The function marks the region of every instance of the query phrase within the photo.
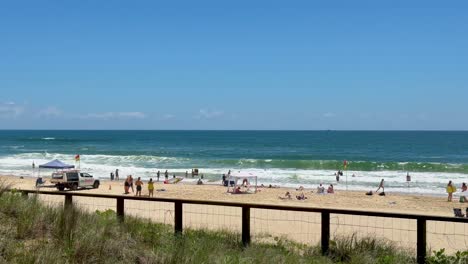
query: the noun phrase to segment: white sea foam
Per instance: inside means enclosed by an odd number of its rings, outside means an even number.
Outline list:
[[[337,190],[372,190],[377,187],[381,178],[385,179],[386,192],[405,192],[441,195],[445,193],[445,187],[448,181],[452,180],[457,186],[464,182],[468,182],[468,174],[458,173],[418,172],[411,173],[412,181],[408,184],[406,180],[406,171],[347,171],[344,176],[340,176],[340,182],[336,182],[335,171],[329,170],[270,168],[269,169],[255,168],[254,160],[244,160],[252,168],[243,168],[242,172],[250,172],[258,176],[258,184],[270,184],[296,188],[301,185],[307,188],[314,188],[319,184],[333,184]],[[138,156],[96,155],[82,155],[80,164],[82,169],[102,178],[109,178],[109,174],[119,168],[121,177],[130,174],[147,179],[156,176],[157,171],[163,172],[168,168],[170,173],[179,176],[184,175],[186,171],[190,172],[194,164],[203,165],[188,158],[162,157],[142,155]],[[53,159],[59,159],[70,164],[75,164],[74,155],[55,153],[27,153],[0,157],[0,174],[6,175],[31,176],[32,172],[32,161],[37,166]],[[236,171],[240,169],[226,167],[214,168],[206,168],[200,167],[200,171],[208,179],[217,180],[229,170]],[[51,170],[40,170],[44,174],[48,174]],[[353,173],[357,177],[352,177]]]

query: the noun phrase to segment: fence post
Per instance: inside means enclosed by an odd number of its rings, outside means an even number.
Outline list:
[[[250,233],[250,207],[246,206],[243,206],[242,209],[242,241],[244,246],[248,246],[249,245],[251,240]]]
[[[175,216],[174,214],[175,220],[175,235],[182,234],[183,228],[183,206],[182,202],[178,201],[174,203],[175,209]]]
[[[65,201],[64,205],[65,209],[70,208],[72,206],[73,202],[73,198],[71,197],[74,197],[70,194],[65,194]]]
[[[117,198],[116,201],[117,201],[116,210],[117,208],[116,213],[118,221],[123,222],[124,220],[124,200],[125,202],[124,198]]]
[[[330,230],[330,213],[327,211],[322,211],[321,216],[321,246],[322,254],[324,255],[328,254],[329,250]]]
[[[426,220],[422,218],[418,218],[417,221],[417,263],[420,264],[424,264],[426,259]]]

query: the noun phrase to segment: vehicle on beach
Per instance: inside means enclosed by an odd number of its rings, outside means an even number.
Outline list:
[[[80,188],[92,188],[96,189],[99,188],[100,182],[99,180],[95,178],[91,175],[87,173],[82,172],[78,170],[67,170],[65,171],[54,172],[52,175],[51,183],[55,185],[56,188],[60,191],[67,189],[73,190],[77,190]]]

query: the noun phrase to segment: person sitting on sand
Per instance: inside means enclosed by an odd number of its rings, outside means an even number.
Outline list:
[[[317,194],[324,194],[325,193],[325,189],[321,183],[317,188]]]
[[[384,179],[382,179],[377,190],[376,189],[375,193],[378,193],[379,190],[382,189],[382,193],[384,193]]]
[[[202,185],[203,183],[201,179],[199,178],[197,182],[197,185]]]
[[[461,192],[467,192],[468,190],[468,188],[465,182],[462,183]]]
[[[327,193],[332,194],[334,193],[334,188],[332,184],[331,183],[327,190]]]
[[[247,187],[249,186],[249,182],[247,178],[244,178],[242,184],[242,186]]]
[[[140,177],[139,176],[136,182],[135,181],[136,189],[137,190],[135,196],[140,196],[141,198],[141,194],[143,182],[142,182]]]
[[[42,180],[44,179],[42,177],[38,177],[36,180],[35,186],[37,187],[46,183],[47,182]]]
[[[299,200],[306,200],[307,198],[304,194],[304,193],[299,194],[301,195],[296,196],[296,199]]]
[[[285,200],[286,199],[292,199],[290,192],[289,191],[285,193],[284,197],[279,196],[279,199]]]
[[[237,194],[238,194],[242,193],[241,188],[239,185],[235,190],[234,188],[234,193]]]
[[[151,177],[148,183],[148,185],[149,197],[153,197],[154,195],[154,181],[153,183],[152,179]]]

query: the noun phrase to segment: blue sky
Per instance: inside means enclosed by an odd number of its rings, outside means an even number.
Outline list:
[[[0,6],[0,129],[357,129],[435,129],[439,130],[468,129],[468,15],[468,4],[464,1],[229,1],[103,1],[1,1]]]

